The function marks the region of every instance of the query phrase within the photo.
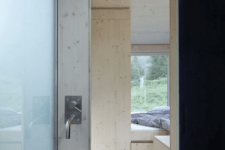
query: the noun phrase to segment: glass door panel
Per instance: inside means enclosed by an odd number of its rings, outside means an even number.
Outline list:
[[[57,102],[54,89],[55,83],[55,35],[55,22],[54,18],[55,14],[55,4],[54,0],[0,0],[0,150],[54,150],[54,139],[55,133],[54,120],[55,116],[54,109]]]

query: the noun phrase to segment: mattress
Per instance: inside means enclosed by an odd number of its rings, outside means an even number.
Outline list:
[[[157,135],[168,135],[169,133],[169,132],[163,129],[152,127],[148,127],[136,124],[131,124],[131,141],[153,141],[153,137]]]

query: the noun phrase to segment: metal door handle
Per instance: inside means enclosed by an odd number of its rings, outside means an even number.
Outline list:
[[[74,101],[72,101],[68,104],[70,109],[73,109],[74,108],[80,112],[83,112],[78,108],[76,107],[77,103]]]
[[[66,121],[66,130],[65,128],[66,135],[66,139],[70,139],[70,134],[71,126],[71,122],[75,117],[76,115],[75,114],[71,114],[70,118]],[[73,101],[72,101],[68,103],[68,107],[71,109],[75,109],[74,108],[81,113],[82,112],[79,108],[75,107],[77,106],[77,102]],[[72,113],[74,113],[73,111]]]
[[[66,130],[65,128],[66,135],[66,139],[70,139],[70,133],[71,125],[71,121],[74,119],[75,115],[71,115],[71,116],[66,122]]]

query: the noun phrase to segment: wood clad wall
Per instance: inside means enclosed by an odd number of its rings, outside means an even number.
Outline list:
[[[92,0],[91,2],[91,6],[94,7],[105,7],[103,8],[107,7],[116,8],[121,7],[119,8],[123,7],[122,8],[126,7],[130,7],[130,0]]]
[[[89,10],[88,6],[89,4],[89,0],[58,0],[58,150],[85,150],[89,149],[90,128],[89,95],[89,68],[90,64],[89,59],[89,26]],[[82,124],[71,124],[71,139],[65,139],[65,125],[64,120],[65,110],[65,95],[82,95]]]
[[[131,150],[153,150],[153,143],[131,143]]]
[[[131,27],[131,43],[134,44],[169,44],[170,42],[169,21],[169,0],[131,0],[131,8],[130,6],[131,12],[131,18],[132,16],[131,22],[132,26]]]
[[[91,37],[91,150],[130,150],[131,124],[130,120],[131,104],[131,96],[130,55],[131,50],[130,29],[130,11],[127,9],[114,10],[102,9],[92,10]]]
[[[170,49],[170,45],[168,44],[132,44],[131,51],[169,51]]]
[[[177,88],[178,80],[178,73],[177,75],[178,69],[178,63],[177,42],[177,27],[176,23],[177,23],[176,17],[177,11],[177,0],[170,0],[170,108],[171,106],[170,117],[171,127],[170,132],[171,138],[170,136],[171,144],[171,150],[175,150],[179,149],[179,137],[177,136],[179,132],[178,133],[179,129],[177,125],[178,117],[178,104],[177,106],[178,100],[178,86]]]

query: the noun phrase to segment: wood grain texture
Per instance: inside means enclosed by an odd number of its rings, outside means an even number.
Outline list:
[[[170,136],[154,136],[153,150],[170,150]]]
[[[156,135],[168,135],[168,132],[166,131],[156,131],[158,130],[154,131],[143,131],[139,130],[141,131],[131,131],[131,141],[146,141],[153,140],[153,137]]]
[[[131,43],[134,44],[169,44],[170,42],[169,20],[169,0],[131,0],[131,8],[130,6],[131,12],[131,18],[132,16],[131,23]]]
[[[61,150],[85,150],[89,149],[90,126],[89,107],[89,47],[89,28],[88,24],[90,23],[89,18],[89,7],[88,9],[89,0],[58,0],[58,149]],[[65,100],[66,95],[82,95],[82,124],[71,124],[71,139],[66,139],[65,132],[64,116]]]
[[[177,136],[179,132],[178,133],[179,129],[177,125],[178,119],[177,120],[178,113],[177,115],[178,109],[178,104],[177,106],[178,99],[177,94],[178,96],[178,86],[177,88],[178,80],[178,74],[177,76],[178,68],[178,63],[177,44],[177,38],[176,15],[177,5],[176,7],[177,0],[170,0],[170,108],[170,117],[171,127],[170,131],[171,139],[171,150],[176,150],[180,147],[178,146],[179,142],[179,137]]]
[[[142,51],[170,51],[170,45],[168,44],[132,44],[131,47],[131,51],[133,52],[137,51],[135,52]]]
[[[144,141],[153,140],[153,137],[156,135],[168,135],[168,132],[166,131],[133,131],[131,134],[131,141]]]
[[[93,20],[130,20],[131,18],[130,13],[130,9],[92,9],[91,18]]]
[[[130,120],[131,118],[130,111],[131,113],[131,96],[130,55],[131,51],[130,34],[130,21],[128,17],[127,20],[92,20],[91,29],[91,150],[130,150],[131,124]]]
[[[152,138],[156,135],[168,135],[169,133],[169,132],[163,129],[151,127],[148,127],[135,124],[131,124],[131,141],[150,141],[154,139]]]
[[[153,140],[149,140],[151,141],[131,141],[131,143],[153,143]]]
[[[153,150],[153,143],[131,143],[131,150]]]
[[[128,7],[129,9],[130,5],[130,0],[92,0],[91,3],[91,7],[101,7],[105,8],[109,7],[113,8],[112,7],[116,8],[121,7]]]

